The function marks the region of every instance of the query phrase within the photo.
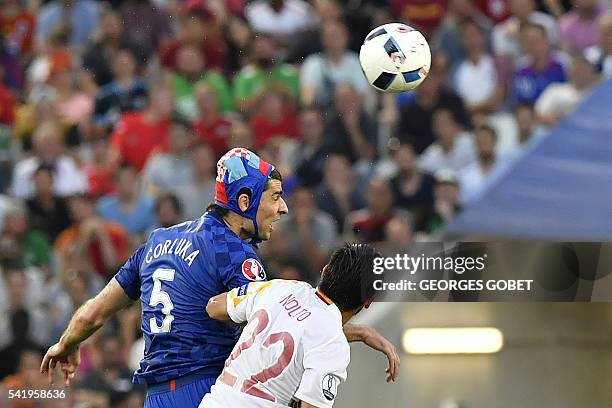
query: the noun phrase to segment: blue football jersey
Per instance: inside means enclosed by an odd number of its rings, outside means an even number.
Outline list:
[[[266,279],[265,271],[253,248],[229,229],[217,214],[209,212],[198,219],[167,228],[155,230],[144,245],[140,247],[114,276],[130,298],[140,299],[142,307],[142,330],[145,342],[145,355],[134,375],[134,382],[152,384],[170,380],[196,371],[215,377],[221,373],[224,364],[240,334],[240,327],[227,325],[210,318],[205,309],[209,298],[247,283]]]

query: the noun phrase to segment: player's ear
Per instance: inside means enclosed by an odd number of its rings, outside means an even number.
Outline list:
[[[248,208],[250,203],[250,199],[248,194],[244,193],[238,195],[238,205],[241,211],[245,212]]]
[[[321,276],[323,276],[328,272],[329,268],[329,264],[326,264],[323,268],[321,272]]]

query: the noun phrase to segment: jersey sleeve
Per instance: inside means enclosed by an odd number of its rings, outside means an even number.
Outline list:
[[[252,282],[245,284],[230,291],[227,294],[226,302],[227,306],[227,312],[232,321],[239,324],[247,321],[253,311],[257,296],[262,292],[272,285],[274,281],[267,282]]]
[[[347,369],[350,359],[350,350],[348,344],[343,336],[337,335],[334,339],[310,350],[306,349],[303,362],[305,371],[304,372],[298,389],[295,394],[295,398],[317,407],[322,408],[331,408],[337,395],[339,385],[347,379]]]
[[[145,245],[141,245],[119,270],[115,275],[115,278],[125,292],[127,296],[133,300],[140,298],[140,273],[139,275],[141,261],[145,251]]]

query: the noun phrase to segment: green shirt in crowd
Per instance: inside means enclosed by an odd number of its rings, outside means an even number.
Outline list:
[[[299,93],[299,75],[297,70],[292,66],[288,64],[280,64],[272,69],[272,71],[267,72],[253,65],[248,65],[236,74],[234,78],[234,97],[236,101],[245,100],[255,95],[265,86],[272,84],[279,84],[286,87],[290,92],[294,99],[297,100]]]
[[[213,71],[205,71],[197,81],[189,81],[186,77],[173,73],[170,77],[170,81],[175,93],[175,101],[174,108],[176,113],[182,118],[193,122],[198,117],[198,109],[195,97],[195,88],[197,84],[204,83],[208,85],[216,91],[219,105],[219,110],[222,112],[234,111],[234,104],[229,85],[223,76]]]
[[[47,237],[44,233],[37,231],[28,231],[24,237],[22,243],[22,261],[25,266],[32,266],[41,267],[48,266],[51,261],[51,255],[52,247]]]

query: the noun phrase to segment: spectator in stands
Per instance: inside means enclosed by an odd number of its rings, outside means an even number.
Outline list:
[[[98,3],[90,0],[53,0],[43,6],[40,10],[36,20],[36,39],[39,45],[44,45],[52,32],[62,25],[70,28],[69,45],[77,52],[82,51],[93,34],[99,25],[100,12]]]
[[[409,23],[424,34],[429,38],[439,26],[445,14],[447,4],[447,0],[392,0],[389,5],[395,18]]]
[[[325,160],[323,181],[316,192],[316,199],[318,207],[329,214],[333,217],[340,233],[344,230],[344,222],[348,213],[363,207],[363,200],[358,190],[358,184],[355,180],[354,172],[345,156],[337,154],[332,154]]]
[[[337,227],[332,217],[316,207],[313,191],[305,187],[299,187],[292,192],[292,213],[282,221],[282,227],[288,240],[288,251],[291,257],[296,258],[301,256],[305,259],[309,273],[308,280],[316,280],[317,275],[337,245],[338,240]]]
[[[535,105],[535,111],[539,122],[545,125],[552,125],[571,113],[575,108],[588,94],[599,81],[599,77],[594,66],[581,54],[575,54],[572,60],[571,68],[569,72],[569,82],[565,83],[551,83],[538,98]]]
[[[212,150],[208,145],[201,143],[191,147],[191,152],[190,165],[192,173],[189,183],[175,185],[172,191],[180,200],[183,206],[185,219],[194,219],[200,217],[203,213],[207,204],[212,201],[215,194],[215,183],[216,159]],[[235,146],[243,146],[241,143]]]
[[[586,48],[597,44],[599,39],[598,24],[609,9],[609,6],[597,0],[573,0],[573,9],[559,18],[559,33],[562,46],[567,49],[573,52],[583,51]]]
[[[30,229],[28,229],[28,223],[27,214],[21,206],[16,206],[6,212],[3,224],[3,228],[0,232],[0,237],[2,244],[5,248],[11,247],[14,250],[2,253],[2,257],[7,257],[20,262],[25,266],[46,267],[50,265],[51,259],[51,245],[49,240],[42,232]]]
[[[11,317],[16,320],[4,319],[0,322],[0,348],[9,345],[18,338],[26,338],[34,343],[42,346],[50,343],[49,334],[50,326],[48,322],[50,316],[45,315],[51,310],[45,309],[46,290],[45,283],[40,269],[32,267],[24,267],[20,260],[3,259],[0,280],[0,313],[6,317]]]
[[[0,125],[9,127],[14,125],[15,119],[15,96],[12,90],[11,90],[4,84],[3,79],[3,67],[0,63]]]
[[[119,224],[108,222],[96,216],[95,203],[90,197],[83,195],[76,195],[69,198],[68,202],[72,221],[72,225],[58,236],[54,245],[58,261],[60,276],[65,277],[69,270],[74,270],[96,275],[105,282],[112,276],[128,257],[129,253],[127,233]]]
[[[459,179],[461,198],[461,202],[465,204],[469,204],[479,197],[487,185],[487,181],[490,176],[501,164],[495,150],[497,141],[497,134],[495,130],[488,126],[483,126],[475,130],[475,141],[477,161],[463,170],[459,174]]]
[[[349,37],[346,25],[339,21],[334,21],[324,24],[321,28],[320,33],[323,46],[323,52],[310,55],[303,62],[300,73],[301,91],[301,100],[303,105],[307,106],[316,104],[325,110],[333,106],[335,89],[338,84],[346,83],[350,84],[357,90],[368,107],[372,108],[374,95],[362,72],[357,54],[347,49]]]
[[[113,125],[118,121],[122,114],[133,111],[138,111],[142,110],[146,107],[148,87],[147,83],[142,79],[136,75],[137,64],[134,53],[131,49],[126,47],[117,49],[113,51],[112,60],[112,71],[113,79],[100,88],[95,101],[95,115],[94,120],[97,125],[107,130],[112,129]]]
[[[289,46],[298,41],[299,37],[311,30],[315,29],[318,22],[315,12],[311,5],[307,2],[303,0],[255,0],[246,6],[245,11],[245,17],[255,33],[261,33],[272,36],[282,45]]]
[[[116,171],[116,181],[117,189],[116,194],[102,197],[98,202],[97,209],[99,216],[106,220],[118,223],[123,227],[126,232],[133,235],[143,234],[155,223],[154,206],[154,201],[147,195],[140,193],[139,180],[136,172],[131,166],[124,166]]]
[[[443,85],[446,79],[446,62],[441,56],[434,56],[431,68],[427,78],[416,90],[414,98],[409,102],[400,108],[400,119],[398,131],[398,136],[403,143],[409,143],[413,145],[417,154],[421,154],[435,139],[433,132],[432,119],[433,113],[440,108],[445,108],[451,110],[460,126],[466,129],[471,128],[470,118],[461,98]]]
[[[126,0],[121,2],[119,10],[124,23],[126,41],[131,44],[144,55],[147,61],[158,48],[173,36],[172,17],[154,2],[147,0]]]
[[[442,52],[448,59],[449,66],[454,67],[459,63],[467,58],[466,51],[461,40],[461,21],[468,20],[474,22],[487,37],[492,29],[492,22],[477,7],[472,0],[449,0],[448,9],[440,26],[436,31],[434,36],[431,41],[432,48]],[[503,0],[497,3],[505,9]]]
[[[365,194],[366,202],[366,207],[348,214],[345,223],[345,238],[367,243],[380,242],[384,240],[384,233],[386,225],[393,217],[409,217],[409,213],[404,210],[399,210],[395,208],[393,194],[390,183],[384,179],[371,179],[368,183]]]
[[[68,134],[77,131],[78,135],[71,136],[75,139],[67,144],[72,146],[80,144],[89,127],[89,121],[94,109],[94,101],[92,96],[88,94],[76,84],[74,73],[70,65],[65,66],[53,66],[49,76],[49,84],[52,88],[55,95],[55,102],[54,106],[57,112],[59,118],[64,128],[70,128]]]
[[[86,191],[87,183],[85,176],[77,166],[76,162],[69,156],[63,153],[63,147],[61,130],[58,124],[53,122],[44,122],[39,125],[33,136],[34,156],[18,162],[15,166],[13,177],[12,190],[15,196],[21,198],[29,198],[34,194],[33,175],[36,170],[42,163],[52,167],[54,172],[54,190],[57,195],[63,196]]]
[[[36,349],[28,349],[21,352],[19,363],[19,370],[14,374],[6,377],[3,381],[4,388],[16,390],[18,389],[31,390],[35,389],[40,390],[46,390],[48,386],[48,383],[45,377],[40,374],[40,362],[43,357],[43,353]],[[19,408],[34,408],[35,406],[33,402],[24,399],[24,403],[19,404]]]
[[[345,155],[351,163],[357,162],[370,163],[375,159],[377,152],[377,124],[373,117],[366,112],[363,105],[363,98],[353,86],[347,83],[342,83],[335,86],[334,105],[334,112],[329,116],[325,129],[325,148],[327,152]]]
[[[393,154],[393,159],[396,169],[396,173],[391,180],[391,184],[394,195],[394,203],[400,208],[406,209],[412,213],[414,217],[414,223],[417,228],[421,227],[425,216],[433,205],[433,190],[435,182],[434,178],[429,174],[422,172],[418,167],[417,157],[413,147],[409,144],[402,144]]]
[[[262,148],[272,139],[276,138],[297,139],[299,136],[298,119],[294,109],[294,105],[292,100],[283,87],[275,87],[271,86],[263,89],[252,118],[250,122],[250,126],[253,131],[254,141],[256,148]]]
[[[453,76],[453,82],[457,91],[471,113],[489,113],[497,111],[503,101],[504,95],[503,75],[500,75],[499,70],[494,57],[487,52],[486,34],[474,20],[463,20],[460,25],[461,40],[468,56],[458,66]],[[477,82],[478,86],[474,86]]]
[[[177,224],[184,220],[183,213],[183,205],[177,196],[171,193],[164,193],[159,196],[155,202],[156,228],[167,228]]]
[[[436,142],[431,145],[424,151],[419,160],[419,165],[422,170],[427,172],[433,174],[442,169],[448,169],[458,172],[462,170],[474,162],[476,160],[473,142],[471,136],[460,128],[451,111],[444,108],[439,108],[433,115],[433,130],[436,136]]]
[[[296,153],[295,163],[296,173],[301,184],[312,188],[316,187],[323,180],[323,170],[326,158],[328,155],[323,142],[325,142],[323,112],[314,106],[302,108],[299,120],[302,143]]]
[[[174,108],[175,112],[180,118],[192,122],[197,118],[198,112],[197,102],[195,96],[195,86],[202,83],[206,84],[213,88],[216,92],[219,104],[219,110],[223,112],[228,112],[233,110],[233,101],[229,86],[224,77],[215,71],[210,69],[205,69],[205,63],[203,55],[198,47],[191,45],[183,45],[178,51],[176,56],[177,68],[175,72],[170,73],[169,78],[169,82],[173,88],[175,97]]]
[[[31,338],[30,332],[31,328],[30,325],[31,317],[27,310],[20,308],[11,310],[7,316],[10,322],[11,342],[5,347],[0,349],[0,361],[3,361],[0,365],[0,381],[8,375],[14,374],[18,371],[22,353],[31,350],[35,350],[41,354],[45,351],[43,347]]]
[[[150,155],[158,149],[163,151],[168,150],[170,117],[172,112],[173,102],[173,90],[165,84],[159,84],[151,88],[147,110],[140,112],[125,113],[117,124],[111,137],[110,143],[111,147],[111,163],[117,165],[122,161],[132,166],[139,171],[143,169]]]
[[[237,147],[244,147],[251,150],[254,150],[254,142],[252,130],[249,125],[244,122],[240,120],[237,120],[232,123],[230,130],[230,137],[228,145],[228,148]]]
[[[298,99],[299,89],[299,80],[298,71],[290,65],[281,63],[277,60],[277,48],[275,40],[271,37],[266,35],[259,34],[252,40],[252,45],[250,50],[249,63],[238,72],[233,78],[234,94],[236,105],[239,111],[245,113],[250,113],[254,110],[257,98],[264,88],[270,85],[277,85],[285,87],[290,93],[295,101]]]
[[[413,245],[414,233],[414,229],[410,218],[402,217],[397,216],[389,220],[385,228],[385,238],[380,247],[380,251],[383,256],[395,257],[398,254],[408,253]]]
[[[309,278],[309,268],[303,255],[296,257],[292,255],[289,238],[280,222],[274,225],[274,232],[266,245],[261,247],[260,257],[271,277],[278,278],[284,278],[305,280]]]
[[[57,236],[62,231],[70,225],[70,221],[67,203],[65,199],[56,195],[53,189],[53,170],[49,165],[41,164],[33,175],[34,191],[34,196],[30,198],[26,201],[30,228],[37,230],[45,234],[47,238],[50,242],[54,241]]]
[[[143,173],[143,189],[149,196],[153,197],[165,191],[172,191],[179,185],[192,182],[192,164],[189,159],[190,149],[190,144],[193,140],[193,136],[189,125],[183,122],[174,119],[170,127],[170,149],[166,152],[161,152],[154,155],[149,159]]]
[[[612,77],[612,10],[600,19],[599,26],[599,41],[598,45],[593,46],[585,50],[585,54],[589,60],[606,79]]]
[[[197,48],[203,57],[204,64],[207,70],[213,69],[222,72],[225,63],[226,53],[225,44],[220,36],[217,22],[214,15],[203,2],[192,1],[183,3],[183,13],[180,17],[180,27],[178,37],[162,46],[159,53],[161,63],[163,67],[176,71],[178,68],[178,54],[180,49],[187,45]]]
[[[90,142],[91,156],[89,160],[83,165],[82,170],[87,177],[89,186],[88,193],[92,197],[96,198],[113,192],[115,188],[114,181],[114,173],[116,165],[113,161],[113,153],[109,144],[109,139],[95,135]]]
[[[460,200],[460,196],[459,183],[456,174],[451,170],[442,170],[437,172],[435,176],[436,182],[434,190],[434,205],[431,212],[427,218],[425,232],[436,235],[442,227],[452,220],[455,216],[462,208]]]
[[[542,26],[549,43],[554,45],[557,41],[557,29],[555,19],[551,16],[542,12],[536,11],[534,0],[511,0],[510,4],[512,15],[506,20],[496,25],[493,30],[492,34],[493,50],[495,55],[503,58],[510,68],[514,67],[516,60],[522,53],[520,35],[521,27],[526,24],[536,24]]]
[[[534,103],[548,85],[554,82],[566,82],[566,77],[565,68],[552,52],[551,47],[544,28],[539,25],[527,24],[521,27],[521,43],[526,56],[518,66],[514,74],[511,85],[512,91],[512,101],[519,102]]]
[[[513,117],[516,127],[516,134],[515,139],[517,143],[507,153],[507,160],[513,160],[520,157],[525,148],[531,141],[539,139],[545,136],[547,132],[546,127],[541,125],[537,122],[533,105],[527,104],[518,104],[514,109],[513,113],[514,117]]]
[[[10,184],[13,167],[13,159],[12,154],[14,150],[12,148],[15,142],[13,134],[13,127],[15,120],[15,98],[13,92],[3,84],[3,68],[0,61],[0,194],[8,188]]]
[[[134,389],[144,387],[131,384],[132,372],[127,366],[123,357],[121,346],[118,339],[111,335],[105,335],[97,341],[96,353],[99,357],[95,359],[95,369],[77,381],[75,393],[78,402],[84,403],[91,401],[105,401],[105,406],[120,406],[130,395]]]
[[[9,46],[7,51],[14,55],[18,55],[23,60],[28,60],[33,47],[33,34],[35,26],[35,15],[27,8],[25,4],[18,0],[3,0],[0,10],[0,30],[4,33],[6,44]]]
[[[208,144],[214,150],[215,156],[220,157],[229,149],[230,135],[232,124],[230,117],[220,113],[218,96],[214,88],[205,83],[198,83],[194,88],[195,98],[199,113],[193,125],[193,131],[197,140]]]
[[[88,46],[83,55],[83,67],[91,76],[95,83],[99,86],[103,86],[114,80],[117,74],[113,71],[118,67],[113,67],[113,61],[116,61],[116,54],[121,50],[127,49],[134,56],[138,56],[135,60],[143,62],[146,57],[132,44],[126,39],[123,19],[118,12],[111,10],[105,10],[101,17],[98,38]]]

